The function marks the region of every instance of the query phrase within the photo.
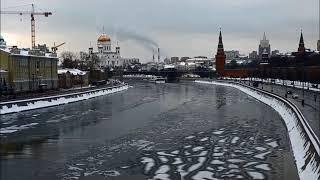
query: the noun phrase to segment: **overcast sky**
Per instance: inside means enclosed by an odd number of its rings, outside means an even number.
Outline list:
[[[118,41],[121,48],[121,56],[126,57],[138,57],[144,60],[152,58],[152,48],[156,46],[160,47],[163,56],[194,56],[201,55],[212,57],[216,51],[218,40],[219,27],[222,27],[225,50],[238,50],[246,54],[258,48],[259,41],[265,31],[270,42],[272,50],[277,49],[283,52],[293,51],[297,49],[300,31],[302,27],[307,48],[315,49],[318,37],[319,9],[319,0],[89,0],[1,0],[1,10],[28,10],[31,6],[11,7],[34,3],[38,11],[52,11],[53,15],[47,18],[42,16],[36,16],[36,43],[52,45],[55,43],[66,42],[65,46],[59,49],[60,52],[66,50],[75,51],[87,51],[90,44],[96,48],[96,40],[103,30],[110,36],[114,45]],[[9,45],[17,45],[30,48],[30,16],[1,15],[1,33]]]

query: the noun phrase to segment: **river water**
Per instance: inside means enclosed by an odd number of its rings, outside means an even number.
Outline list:
[[[196,84],[192,82],[185,82],[174,84],[155,84],[143,82],[128,82],[133,86],[128,90],[118,93],[67,105],[1,116],[1,179],[7,180],[30,179],[81,179],[100,176],[106,178],[138,175],[142,177],[158,179],[279,179],[298,179],[287,131],[279,115],[271,108],[236,89],[220,86]]]

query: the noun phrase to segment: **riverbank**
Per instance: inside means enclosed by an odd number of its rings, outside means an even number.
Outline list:
[[[34,98],[19,100],[3,102],[0,103],[0,113],[1,115],[6,114],[15,113],[23,111],[38,109],[48,107],[61,105],[80,101],[93,98],[96,97],[114,93],[119,92],[125,90],[129,88],[128,84],[120,84],[120,85],[108,87],[102,87],[84,91],[80,91],[72,93],[67,92],[67,93],[52,96],[48,96],[36,98]]]
[[[307,179],[305,180],[313,179],[317,179],[320,177],[319,156],[319,140],[315,134],[312,130],[302,114],[298,108],[293,104],[281,97],[277,95],[247,86],[236,83],[223,81],[220,82],[216,81],[194,81],[197,83],[209,84],[232,87],[238,89],[243,92],[268,105],[278,112],[284,121],[286,125],[290,139],[291,143],[292,150],[294,154],[299,175],[300,179]]]

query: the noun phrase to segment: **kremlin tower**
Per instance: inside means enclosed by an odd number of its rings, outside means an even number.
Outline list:
[[[222,35],[221,30],[220,28],[219,41],[218,47],[217,49],[217,53],[215,57],[216,61],[216,67],[217,75],[219,76],[223,76],[224,74],[225,63],[226,57],[224,50],[222,39]]]
[[[306,50],[304,44],[304,40],[302,30],[301,32],[299,44],[298,52],[302,54],[303,52],[304,54]]]

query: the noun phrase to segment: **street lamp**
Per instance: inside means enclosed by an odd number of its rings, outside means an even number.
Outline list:
[[[305,58],[306,60],[305,56],[305,54],[302,59],[303,59],[302,68],[302,77],[303,75],[302,80],[302,96],[303,94],[302,103],[303,107],[305,102],[304,101],[304,96],[305,90],[304,92],[305,88]]]
[[[284,77],[285,81],[285,85],[286,91],[285,92],[285,96],[287,99],[288,86],[287,82],[288,84],[288,79],[287,81],[288,77],[287,79],[288,75],[287,73],[288,73],[286,69],[285,73],[285,77],[284,75],[285,79]]]

